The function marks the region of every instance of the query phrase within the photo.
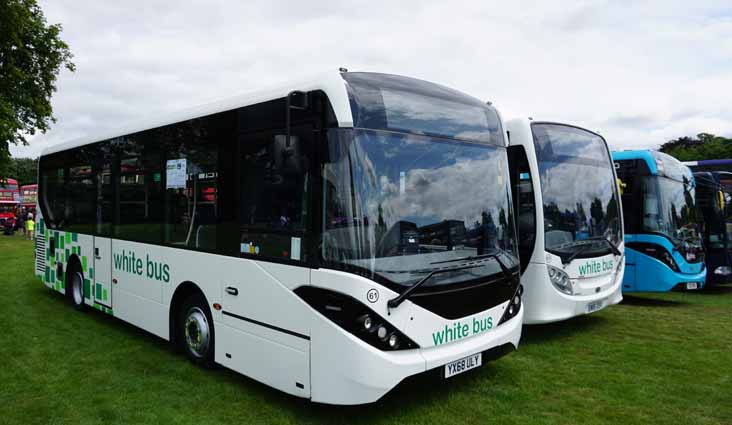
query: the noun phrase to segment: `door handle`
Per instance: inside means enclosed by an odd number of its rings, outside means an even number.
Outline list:
[[[237,296],[238,294],[238,289],[230,286],[225,288],[225,291],[229,294],[233,296]]]
[[[101,259],[100,255],[99,254],[99,248],[95,248],[94,251],[96,260],[97,259]]]

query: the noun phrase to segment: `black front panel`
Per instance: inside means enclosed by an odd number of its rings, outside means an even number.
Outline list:
[[[644,160],[624,160],[622,161],[615,161],[616,172],[617,176],[625,186],[623,190],[621,198],[623,214],[624,229],[626,234],[636,234],[643,233],[642,226],[643,222],[642,217],[642,206],[643,198],[642,181],[641,177],[650,175],[650,170]]]
[[[446,319],[457,319],[475,314],[497,306],[511,299],[516,292],[518,285],[503,277],[480,284],[467,285],[461,288],[442,291],[429,291],[417,292],[410,297],[410,301],[421,307]],[[511,272],[519,272],[515,270]]]

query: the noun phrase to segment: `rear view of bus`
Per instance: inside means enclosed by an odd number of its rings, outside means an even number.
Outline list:
[[[597,311],[622,300],[621,286],[624,270],[624,258],[623,229],[616,178],[607,144],[601,136],[587,130],[569,125],[515,118],[507,123],[510,139],[509,153],[514,203],[517,216],[525,311],[524,322],[530,324],[553,322]]]
[[[618,176],[625,186],[622,197],[624,217],[627,264],[623,286],[623,292],[664,292],[675,288],[691,290],[701,289],[705,284],[706,272],[695,195],[695,180],[689,168],[671,156],[660,152],[644,150],[613,152],[613,159],[616,165]]]
[[[25,185],[21,186],[20,190],[22,202],[22,206],[29,212],[35,212],[37,201],[37,192],[38,184],[32,184],[30,185]]]
[[[17,181],[13,179],[0,177],[0,228],[4,226],[7,222],[13,226],[15,225],[16,215],[16,211],[19,204],[19,198],[20,194]]]

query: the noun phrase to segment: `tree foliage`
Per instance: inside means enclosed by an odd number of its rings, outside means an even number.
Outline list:
[[[48,25],[40,7],[35,0],[0,0],[0,175],[7,174],[10,165],[9,144],[27,144],[26,136],[47,131],[51,123],[55,120],[52,113],[51,96],[56,90],[56,77],[63,66],[73,72],[75,68],[71,61],[72,55],[67,44],[60,38],[61,24]]]
[[[37,183],[37,168],[38,160],[30,158],[12,158],[9,165],[7,174],[0,177],[5,178],[13,178],[17,180],[20,185],[32,184]]]
[[[660,150],[682,161],[702,160],[713,159],[725,159],[732,158],[732,139],[713,135],[714,134],[700,133],[695,138],[687,137],[683,137],[669,141],[661,146]]]

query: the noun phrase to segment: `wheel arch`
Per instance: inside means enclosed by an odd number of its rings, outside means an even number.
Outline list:
[[[70,281],[70,273],[77,269],[82,275],[84,278],[84,273],[81,261],[76,254],[71,254],[67,260],[66,265],[63,276],[64,278],[64,289],[68,288]],[[70,296],[70,292],[65,290],[66,297]]]
[[[169,338],[171,343],[176,344],[178,343],[176,333],[176,321],[183,301],[193,294],[200,294],[208,306],[208,300],[202,289],[195,283],[191,281],[184,281],[176,288],[170,302],[169,313]]]

